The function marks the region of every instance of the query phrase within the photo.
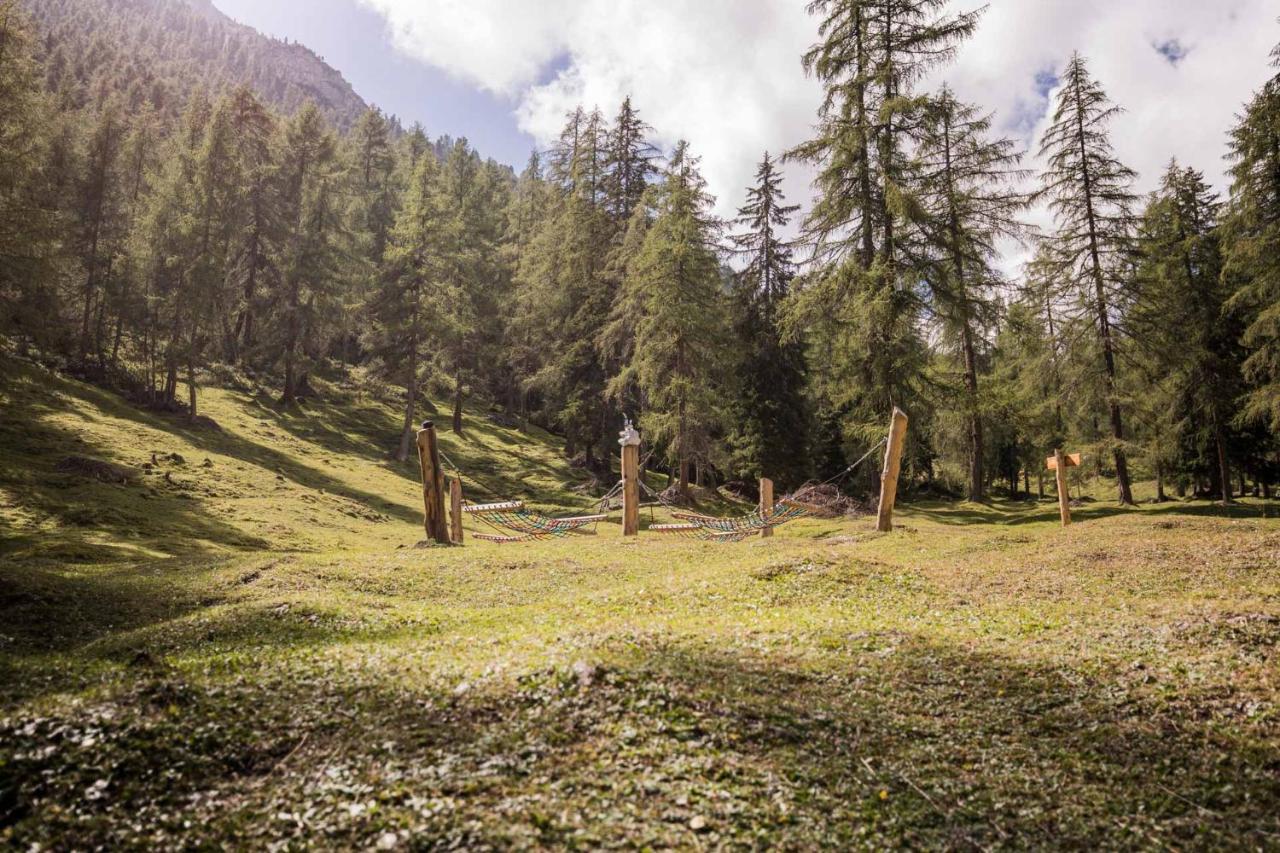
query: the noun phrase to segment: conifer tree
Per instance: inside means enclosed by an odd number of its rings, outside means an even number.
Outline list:
[[[1236,346],[1242,332],[1224,307],[1229,295],[1224,284],[1218,218],[1220,204],[1201,173],[1171,163],[1143,218],[1139,244],[1141,260],[1138,272],[1139,292],[1131,320],[1146,372],[1146,393],[1156,399],[1151,408],[1157,413],[1175,413],[1174,426],[1190,444],[1212,450],[1205,454],[1224,503],[1230,499],[1229,432],[1233,406],[1242,392],[1240,370],[1241,354]]]
[[[379,362],[379,372],[386,377],[398,377],[405,388],[405,416],[395,457],[402,462],[409,457],[414,435],[416,402],[419,394],[421,372],[426,362],[432,329],[441,324],[441,304],[452,296],[443,279],[442,259],[445,240],[445,227],[438,167],[433,155],[421,156],[389,239],[379,286],[370,299],[367,316],[373,321],[364,341]]]
[[[1011,140],[990,138],[990,118],[956,99],[947,86],[925,106],[915,155],[918,178],[914,193],[921,203],[917,217],[932,258],[927,278],[933,309],[941,323],[945,342],[958,347],[963,375],[963,407],[968,423],[968,499],[977,502],[985,498],[983,423],[986,413],[979,393],[980,349],[984,330],[994,327],[995,290],[1001,282],[995,265],[999,239],[1020,238],[1023,228],[1017,217],[1026,204],[1026,197],[1013,188],[1026,174],[1018,166],[1020,156]]]
[[[766,151],[757,169],[755,184],[748,189],[746,204],[740,209],[732,244],[745,265],[735,278],[737,350],[742,353],[736,365],[738,389],[732,438],[739,471],[754,476],[767,476],[783,487],[800,485],[810,471],[807,463],[809,422],[805,392],[806,368],[802,343],[784,339],[779,328],[781,309],[796,273],[792,247],[782,236],[799,206],[786,204],[776,164]]]
[[[277,261],[282,238],[283,218],[281,190],[274,148],[278,128],[276,119],[251,90],[241,87],[231,95],[229,109],[242,180],[241,199],[243,207],[240,232],[235,237],[228,272],[228,284],[236,291],[234,324],[225,346],[227,360],[233,363],[256,346],[255,318],[279,271]]]
[[[817,196],[803,226],[814,269],[789,303],[787,326],[792,335],[806,334],[830,368],[815,376],[815,386],[829,409],[843,413],[847,434],[857,444],[879,435],[886,414],[895,404],[912,410],[914,422],[923,426],[926,413],[920,387],[928,357],[919,326],[921,303],[916,285],[927,278],[928,254],[921,242],[923,224],[915,218],[920,204],[913,194],[918,175],[911,154],[920,132],[922,107],[929,101],[915,89],[925,72],[948,59],[976,25],[977,13],[947,14],[943,0],[813,0],[807,9],[819,18],[820,41],[804,55],[804,66],[824,87],[816,136],[788,152],[789,158],[805,161],[815,167]],[[913,457],[923,462],[928,452],[920,440],[928,430],[917,429],[912,432]]]
[[[41,93],[41,74],[33,52],[33,39],[30,22],[13,0],[0,1],[0,327],[18,334],[24,345],[31,342],[48,345],[58,337],[59,298],[55,286],[58,223],[45,169],[50,157],[46,100]]]
[[[281,166],[284,231],[282,241],[280,283],[271,305],[275,326],[273,347],[283,368],[282,404],[291,405],[307,388],[307,366],[316,354],[314,335],[335,288],[346,234],[338,194],[337,140],[314,104],[307,103],[286,126]]]
[[[522,261],[517,275],[522,289],[521,302],[536,311],[546,344],[539,369],[529,382],[543,395],[555,427],[565,435],[567,456],[573,457],[582,451],[586,467],[603,476],[608,464],[607,443],[613,411],[604,392],[608,375],[598,343],[614,297],[606,275],[610,254],[611,225],[604,203],[602,169],[605,159],[603,127],[580,108],[570,115],[560,138],[549,154],[549,176],[559,193],[544,224]]]
[[[690,499],[690,464],[709,457],[711,434],[722,408],[716,393],[724,363],[727,320],[715,243],[720,226],[709,213],[713,202],[686,142],[678,143],[656,191],[656,219],[646,233],[642,248],[630,266],[624,288],[640,310],[633,357],[614,383],[635,379],[647,402],[640,423],[655,446],[664,446],[678,470],[678,491],[685,500]]]
[[[102,355],[102,338],[96,334],[95,313],[101,318],[105,311],[103,296],[107,281],[112,274],[111,262],[123,237],[119,210],[123,196],[119,176],[118,162],[126,131],[120,115],[118,103],[113,100],[103,105],[89,137],[74,215],[75,219],[75,252],[81,268],[80,321],[78,357],[83,364],[92,348]]]
[[[1231,305],[1249,319],[1243,339],[1249,352],[1243,370],[1250,384],[1244,414],[1250,421],[1267,425],[1273,432],[1280,431],[1280,75],[1275,76],[1251,99],[1229,139],[1230,174],[1232,179],[1230,207],[1224,221],[1224,243],[1228,277],[1238,286]],[[1275,64],[1280,67],[1280,46],[1273,54]]]
[[[624,100],[608,136],[605,187],[609,213],[621,231],[641,200],[647,187],[657,170],[658,149],[649,140],[650,128],[643,122],[628,96]]]
[[[1091,316],[1101,357],[1101,377],[1110,426],[1110,447],[1116,475],[1120,503],[1133,504],[1127,458],[1120,391],[1117,379],[1118,311],[1128,299],[1125,261],[1130,251],[1135,224],[1133,184],[1135,174],[1115,158],[1106,127],[1121,109],[1111,104],[1101,86],[1090,76],[1083,57],[1075,53],[1066,69],[1051,124],[1042,138],[1040,153],[1047,163],[1040,191],[1048,198],[1058,230],[1048,238],[1062,283],[1075,289]]]

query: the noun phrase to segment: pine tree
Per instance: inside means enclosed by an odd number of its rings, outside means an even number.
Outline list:
[[[250,89],[240,88],[230,96],[230,121],[234,132],[242,185],[241,193],[243,208],[242,226],[233,246],[227,283],[238,292],[235,320],[225,347],[226,359],[234,363],[256,346],[255,317],[262,308],[262,301],[278,274],[277,259],[283,236],[283,212],[281,208],[281,186],[274,147],[278,130],[276,119]]]
[[[904,471],[909,473],[912,460],[925,463],[930,453],[923,443],[927,405],[920,389],[929,354],[920,332],[921,294],[916,290],[928,274],[927,225],[918,219],[920,201],[912,195],[919,176],[911,154],[921,131],[923,107],[929,100],[914,89],[925,72],[948,59],[975,27],[978,13],[946,14],[944,0],[813,0],[808,11],[820,17],[820,41],[804,55],[804,66],[825,88],[815,137],[788,152],[788,158],[805,161],[815,167],[817,197],[802,230],[811,248],[813,270],[789,302],[786,325],[791,335],[805,334],[829,367],[813,379],[829,410],[842,413],[848,437],[857,445],[879,437],[887,411],[897,404],[913,411],[912,452]]]
[[[1249,317],[1243,340],[1249,352],[1243,371],[1250,384],[1244,414],[1252,422],[1267,425],[1273,432],[1280,431],[1280,74],[1269,80],[1251,100],[1231,134],[1229,144],[1231,199],[1224,225],[1227,274],[1238,288],[1232,299],[1233,308]],[[1280,66],[1280,48],[1276,48],[1275,64]]]
[[[757,168],[755,185],[748,189],[747,200],[735,223],[740,230],[731,241],[746,265],[735,278],[737,349],[743,354],[736,365],[738,393],[732,441],[737,455],[737,470],[756,477],[767,476],[784,488],[797,486],[808,476],[808,403],[805,395],[806,369],[803,347],[798,341],[784,340],[779,327],[781,309],[796,273],[792,247],[782,236],[799,206],[785,204],[780,175],[767,151]]]
[[[605,187],[609,214],[622,230],[639,203],[650,181],[657,172],[658,149],[648,139],[651,129],[643,122],[628,96],[624,99],[612,128],[608,134]]]
[[[55,321],[61,311],[56,289],[58,224],[47,168],[51,154],[46,100],[41,93],[40,69],[33,55],[34,46],[30,23],[13,0],[0,1],[0,328],[17,333],[24,343],[53,344],[60,332]]]
[[[1102,382],[1110,425],[1110,444],[1121,504],[1133,504],[1126,452],[1122,410],[1117,379],[1118,310],[1127,299],[1125,259],[1130,251],[1135,224],[1132,184],[1136,175],[1114,156],[1106,128],[1121,109],[1111,104],[1102,88],[1090,76],[1083,57],[1076,53],[1066,68],[1052,122],[1042,139],[1040,153],[1047,163],[1040,190],[1049,200],[1058,228],[1048,241],[1060,271],[1061,282],[1076,289],[1091,315],[1101,355]]]
[[[88,142],[75,210],[75,253],[81,268],[80,321],[78,352],[79,361],[84,364],[91,349],[98,351],[100,366],[103,359],[103,344],[94,316],[105,317],[103,292],[112,273],[111,262],[123,237],[119,207],[123,197],[117,167],[125,133],[117,102],[111,101],[100,110]]]
[[[930,290],[930,302],[941,323],[944,340],[958,347],[963,374],[963,406],[968,424],[968,499],[981,502],[985,496],[983,421],[987,415],[979,392],[980,350],[983,329],[993,327],[996,310],[995,291],[1002,282],[995,267],[1000,239],[1020,238],[1024,229],[1017,217],[1028,200],[1013,188],[1026,174],[1018,168],[1020,157],[1012,140],[990,138],[990,119],[969,105],[958,102],[949,88],[944,87],[938,97],[929,101],[923,111],[920,135],[915,153],[919,181],[913,192],[921,204],[919,219],[932,259],[927,279]]]
[[[306,390],[306,365],[316,356],[314,338],[328,300],[332,298],[343,253],[345,230],[338,198],[337,140],[314,104],[307,103],[287,125],[280,165],[284,219],[279,289],[270,306],[276,323],[274,348],[283,367],[282,404],[291,405]]]
[[[389,239],[379,286],[371,298],[367,313],[372,323],[364,341],[378,361],[379,374],[389,377],[400,377],[405,390],[405,415],[396,457],[400,461],[407,459],[413,442],[416,404],[419,393],[421,371],[426,361],[433,330],[442,322],[442,304],[452,296],[444,282],[442,258],[445,239],[445,226],[438,166],[433,155],[421,156]]]
[[[1233,406],[1241,391],[1239,329],[1224,307],[1229,295],[1224,286],[1218,217],[1220,205],[1200,172],[1171,163],[1143,218],[1139,244],[1142,259],[1138,271],[1139,294],[1130,320],[1147,369],[1146,392],[1155,398],[1154,411],[1176,413],[1175,429],[1198,446],[1212,448],[1210,470],[1214,470],[1224,504],[1231,498],[1231,479],[1228,458],[1228,435]]]
[[[603,128],[580,108],[570,115],[559,140],[550,153],[549,177],[558,192],[542,227],[522,259],[516,276],[522,291],[518,301],[530,310],[525,326],[537,316],[544,342],[539,368],[529,382],[543,397],[554,426],[565,435],[567,456],[583,452],[585,467],[602,476],[608,467],[607,443],[613,411],[605,392],[608,375],[599,342],[614,296],[608,276],[612,227],[604,203],[602,171],[605,156]]]
[[[719,263],[714,246],[719,226],[709,213],[712,202],[687,143],[680,142],[673,153],[657,192],[655,221],[647,233],[642,248],[630,267],[624,287],[640,310],[633,358],[614,383],[634,378],[647,403],[640,422],[654,446],[667,446],[670,459],[678,466],[678,490],[685,500],[690,499],[690,465],[697,459],[709,459],[711,432],[722,409],[716,390],[725,358],[726,318]]]

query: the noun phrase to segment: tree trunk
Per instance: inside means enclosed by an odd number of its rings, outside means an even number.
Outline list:
[[[1164,480],[1163,467],[1162,463],[1157,462],[1155,467],[1156,481],[1156,501],[1161,504],[1167,500],[1164,488]]]
[[[1091,269],[1094,286],[1094,306],[1099,337],[1103,351],[1111,431],[1116,445],[1112,451],[1116,470],[1119,503],[1132,506],[1133,501],[1126,456],[1122,446],[1123,436],[1122,412],[1116,397],[1116,372],[1114,348],[1099,245],[1092,183],[1084,122],[1082,95],[1077,89],[1076,96],[1078,136],[1082,166]]]
[[[1214,426],[1216,451],[1218,466],[1218,474],[1221,490],[1221,505],[1226,506],[1231,502],[1231,477],[1225,449],[1225,443],[1220,425],[1215,413]]]
[[[415,446],[415,435],[414,422],[416,397],[417,361],[417,349],[415,344],[410,350],[410,364],[405,386],[406,396],[405,417],[400,444],[396,454],[396,459],[402,462],[406,461],[411,447]]]
[[[455,395],[451,427],[453,432],[458,435],[462,435],[463,429],[463,388],[461,377],[457,377],[455,381]]]
[[[194,422],[197,417],[197,388],[195,371],[194,342],[191,349],[188,353],[187,364],[187,379],[189,399],[189,407],[188,420]]]

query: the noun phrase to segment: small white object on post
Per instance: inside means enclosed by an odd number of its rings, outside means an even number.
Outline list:
[[[642,439],[628,417],[624,422],[624,429],[620,432],[619,443],[622,447],[621,462],[623,485],[623,536],[636,536],[639,532],[639,446]]]

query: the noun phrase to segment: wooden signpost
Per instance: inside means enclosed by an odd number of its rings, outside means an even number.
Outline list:
[[[639,477],[639,454],[640,436],[628,419],[620,434],[619,443],[622,447],[621,458],[621,465],[623,484],[623,537],[637,536],[639,532],[639,504],[640,500]]]
[[[424,507],[424,526],[427,538],[437,543],[446,545],[450,543],[449,531],[444,508],[445,487],[443,473],[440,466],[436,435],[433,422],[428,420],[423,422],[422,429],[417,432],[416,440],[419,456],[423,485]]]
[[[896,497],[901,458],[908,421],[907,415],[895,406],[892,416],[881,479],[881,486],[877,522],[877,530],[889,533],[892,529],[892,515]]]
[[[772,514],[774,507],[774,485],[772,480],[768,478],[761,478],[759,482],[759,512],[762,518],[766,520]],[[761,530],[761,538],[773,537],[773,527],[767,524]]]
[[[1060,449],[1055,449],[1054,456],[1047,458],[1046,465],[1049,470],[1055,471],[1059,506],[1062,526],[1070,526],[1071,520],[1066,471],[1067,467],[1074,467],[1079,465],[1081,459],[1079,454],[1064,455]]]

